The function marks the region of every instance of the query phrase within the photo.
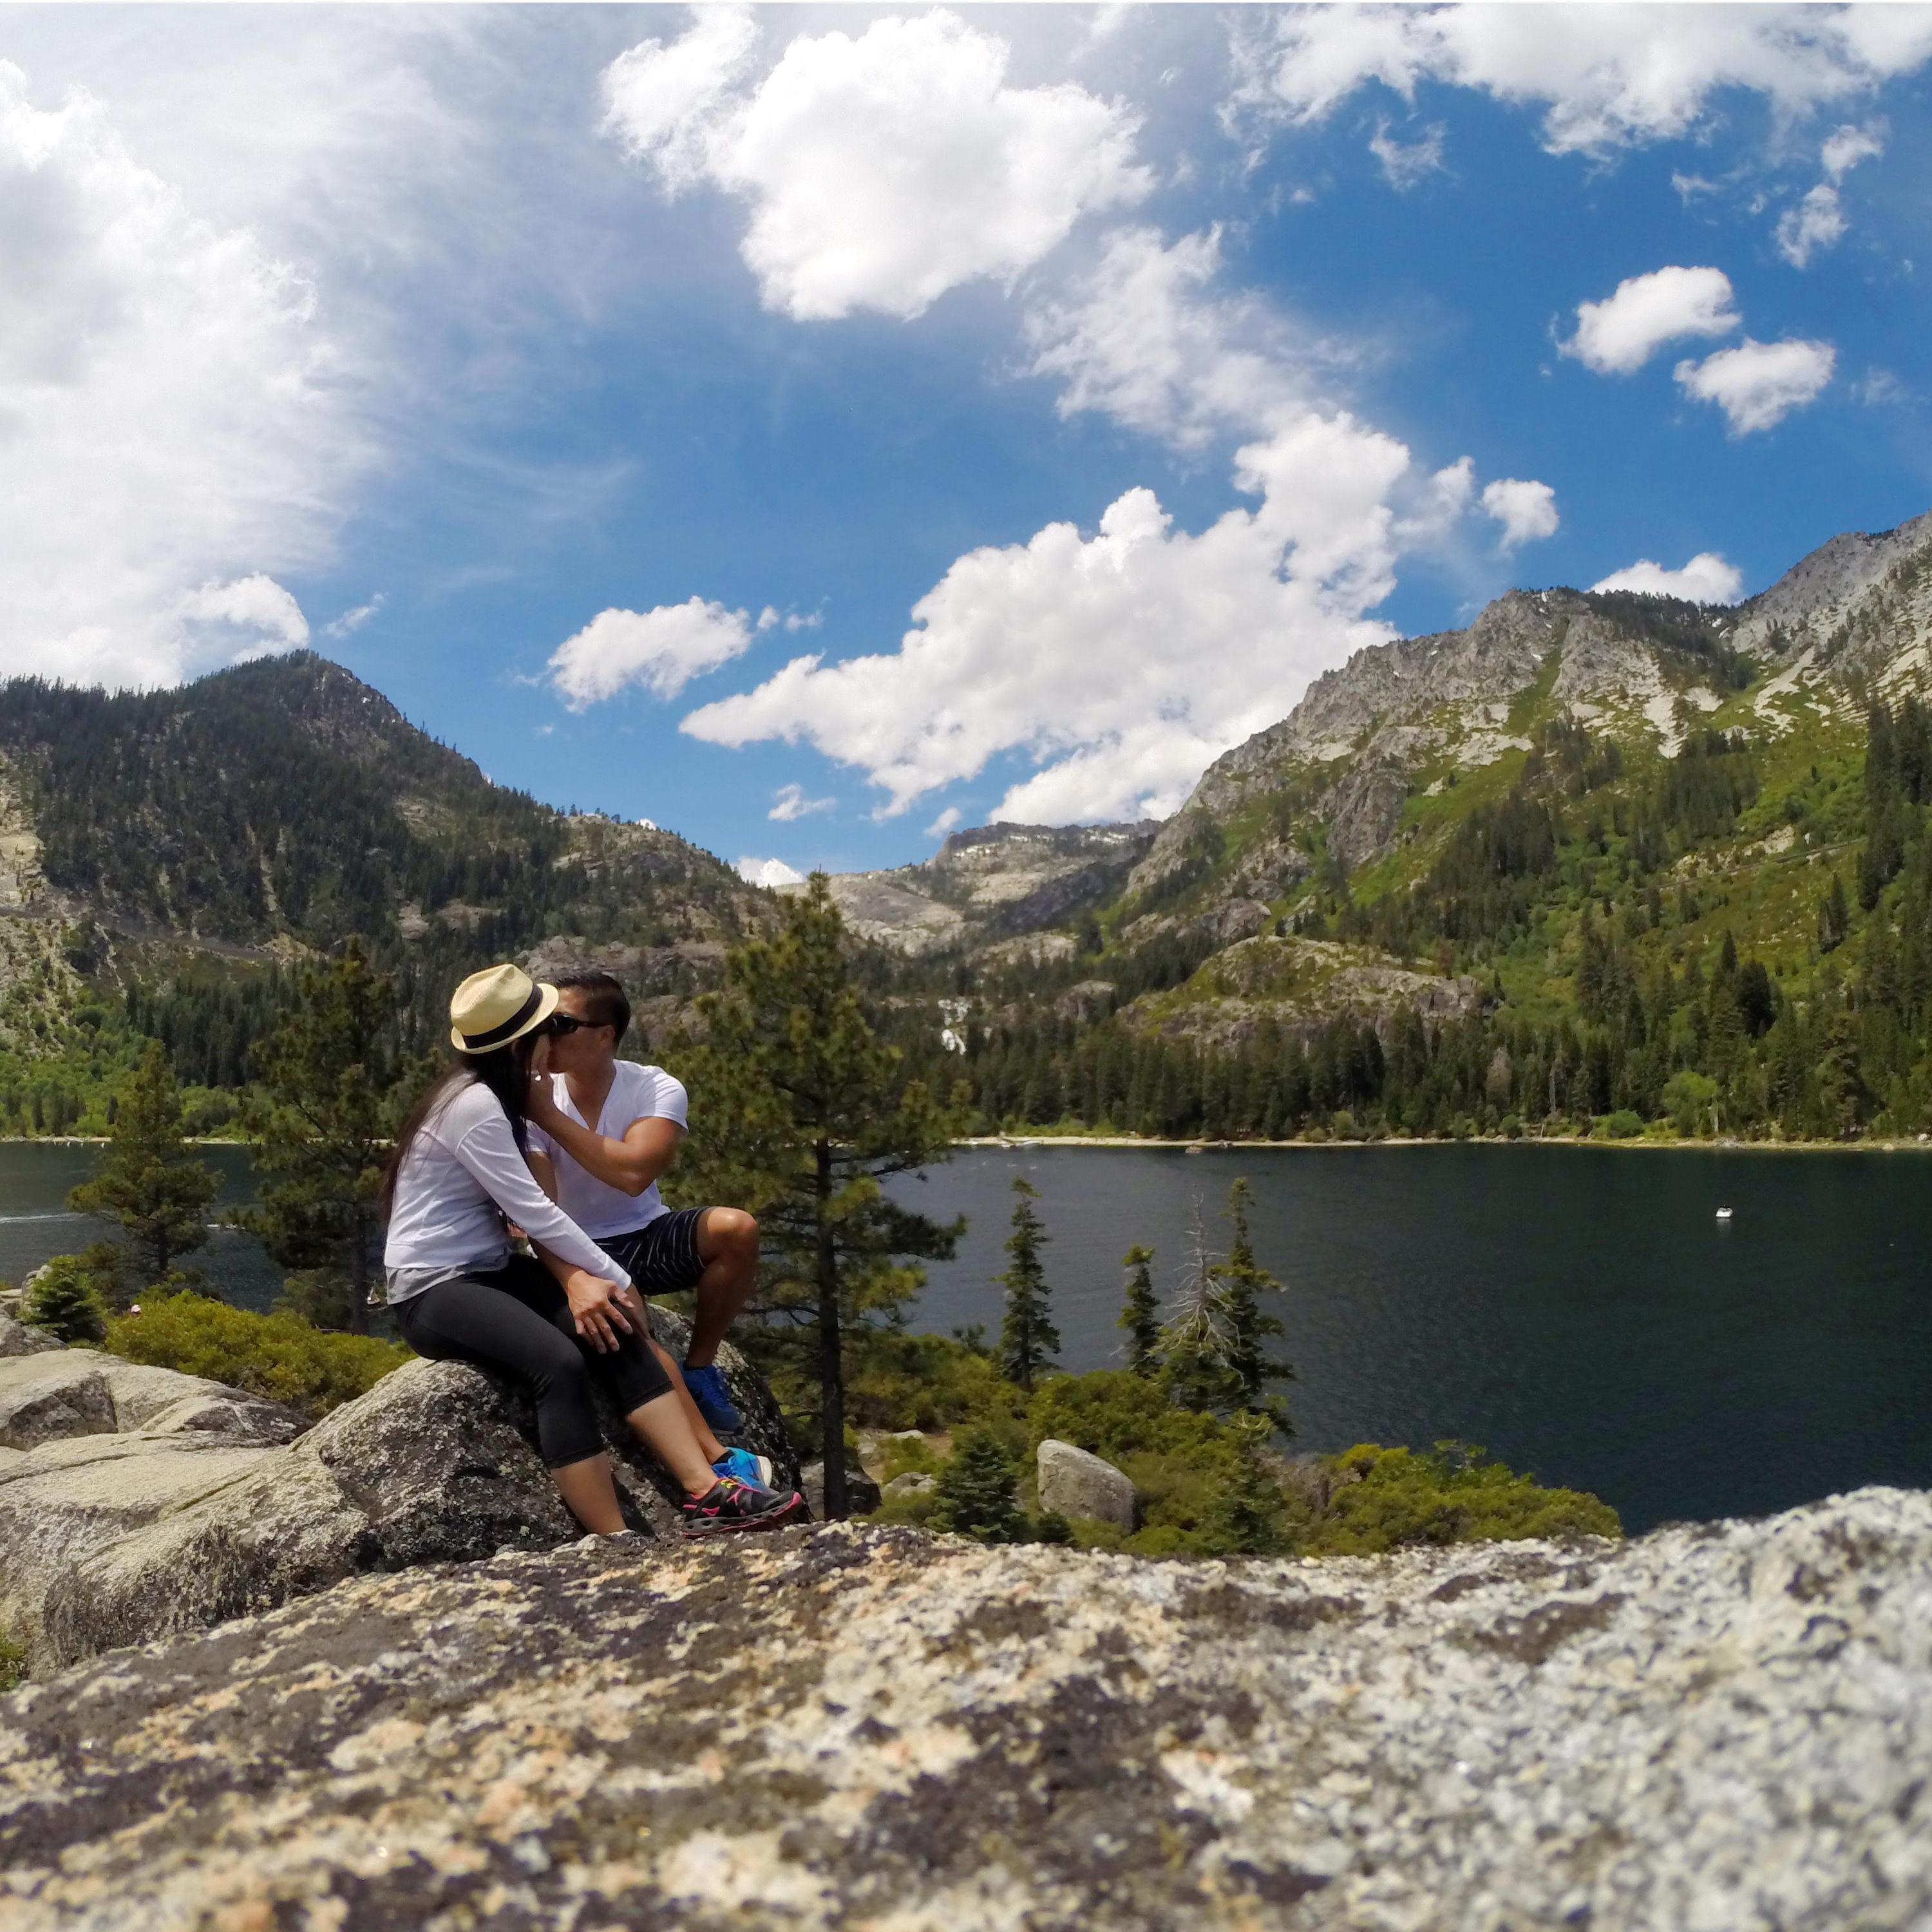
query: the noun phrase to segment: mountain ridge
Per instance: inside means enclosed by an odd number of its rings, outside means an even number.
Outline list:
[[[0,685],[0,1038],[32,1052],[34,1012],[74,1007],[84,980],[123,994],[134,983],[292,963],[358,935],[411,981],[449,979],[508,951],[561,952],[616,964],[645,995],[678,994],[713,972],[726,945],[770,922],[772,903],[715,856],[658,828],[557,810],[490,781],[472,760],[418,729],[382,694],[328,659],[301,652],[251,662],[171,690],[111,693],[22,678]]]
[[[859,940],[879,1023],[922,1076],[970,1089],[982,1126],[1124,1124],[1132,1131],[1318,1132],[1336,1114],[1365,1131],[1488,1130],[1507,1120],[1748,1120],[1805,1135],[1932,1120],[1932,514],[1884,532],[1834,537],[1744,604],[1720,608],[1624,592],[1511,590],[1459,629],[1370,646],[1315,682],[1289,716],[1216,758],[1172,819],[1118,826],[990,826],[955,832],[928,861],[831,880]],[[591,958],[631,982],[650,1030],[683,1022],[730,944],[776,919],[778,902],[674,833],[551,808],[494,785],[340,668],[304,656],[240,668],[176,693],[113,698],[21,681],[0,688],[0,1048],[57,1053],[61,1016],[125,995],[131,1022],[190,1050],[194,1078],[232,1085],[266,1014],[260,970],[363,932],[402,974],[422,1039],[448,982],[485,958],[516,956],[540,972]],[[25,1118],[25,1086],[0,1065],[0,1118]]]

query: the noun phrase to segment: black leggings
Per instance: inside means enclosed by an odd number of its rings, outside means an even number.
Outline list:
[[[541,1262],[514,1256],[502,1270],[444,1282],[400,1303],[396,1312],[404,1338],[416,1354],[432,1359],[465,1360],[506,1372],[528,1385],[535,1397],[541,1450],[547,1466],[559,1468],[595,1456],[604,1447],[595,1413],[589,1376],[593,1366],[604,1376],[621,1413],[626,1415],[670,1390],[670,1381],[656,1355],[635,1330],[622,1335],[617,1350],[604,1353],[577,1335],[566,1295]]]

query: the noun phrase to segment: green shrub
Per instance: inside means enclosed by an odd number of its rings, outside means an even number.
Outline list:
[[[118,1317],[107,1324],[106,1347],[128,1360],[210,1378],[318,1416],[358,1396],[412,1358],[407,1348],[378,1339],[323,1331],[285,1311],[261,1316],[193,1292],[144,1301],[139,1312]]]
[[[890,1438],[884,1445],[879,1477],[881,1484],[890,1482],[898,1476],[909,1473],[936,1474],[943,1465],[925,1436]]]
[[[107,1333],[108,1308],[92,1272],[80,1256],[53,1256],[44,1266],[21,1304],[20,1315],[23,1322],[48,1331],[68,1346],[98,1343]]]
[[[1024,1410],[1025,1394],[1002,1379],[987,1350],[956,1337],[884,1328],[848,1338],[846,1416],[849,1429],[940,1430],[964,1422],[981,1421],[997,1426],[1012,1445],[1018,1442],[1017,1417]],[[734,1340],[770,1383],[796,1448],[809,1460],[819,1454],[815,1420],[819,1400],[817,1364],[800,1354],[794,1340],[746,1322],[734,1333]]]
[[[938,1478],[933,1522],[935,1528],[985,1543],[1005,1544],[1024,1540],[1027,1523],[1015,1502],[1016,1468],[1011,1453],[994,1434],[982,1428],[964,1430]]]
[[[1318,1511],[1302,1504],[1294,1540],[1298,1553],[1315,1556],[1369,1556],[1410,1545],[1592,1535],[1619,1538],[1622,1529],[1616,1511],[1595,1496],[1570,1490],[1545,1488],[1498,1462],[1485,1462],[1479,1448],[1445,1442],[1426,1452],[1363,1444],[1324,1462],[1333,1484],[1327,1507]]]
[[[1012,1422],[1024,1409],[1026,1394],[1003,1378],[989,1352],[954,1337],[886,1329],[868,1336],[854,1351],[848,1391],[848,1412],[856,1426],[890,1430],[941,1430],[964,1423]]]
[[[0,1631],[0,1695],[16,1688],[25,1678],[26,1655],[24,1648]]]
[[[1291,1526],[1286,1499],[1258,1453],[1269,1426],[1256,1418],[1229,1420],[1173,1405],[1158,1386],[1126,1371],[1100,1371],[1082,1376],[1058,1376],[1042,1384],[1028,1408],[1026,1426],[1029,1453],[1051,1436],[1112,1461],[1134,1481],[1142,1521],[1136,1532],[1106,1544],[1150,1556],[1279,1552],[1289,1548]],[[1090,1546],[1102,1540],[1084,1524],[1076,1526],[1078,1539]]]
[[[935,1490],[929,1490],[914,1494],[884,1498],[880,1508],[864,1520],[872,1524],[897,1524],[922,1527],[932,1526],[940,1506],[940,1499]]]
[[[1640,1137],[1643,1133],[1645,1124],[1641,1116],[1634,1111],[1626,1108],[1616,1111],[1604,1117],[1598,1124],[1595,1131],[1598,1136],[1609,1139],[1622,1140]]]

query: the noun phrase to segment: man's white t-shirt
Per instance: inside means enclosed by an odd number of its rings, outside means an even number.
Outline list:
[[[526,1128],[530,1148],[546,1153],[554,1162],[558,1185],[558,1206],[594,1240],[602,1241],[636,1231],[668,1212],[656,1184],[634,1196],[597,1179],[531,1120]],[[553,1101],[562,1113],[604,1136],[621,1142],[631,1124],[642,1118],[668,1118],[684,1128],[688,1124],[688,1100],[683,1084],[659,1067],[620,1060],[598,1121],[584,1122],[572,1100],[565,1074],[553,1075]]]

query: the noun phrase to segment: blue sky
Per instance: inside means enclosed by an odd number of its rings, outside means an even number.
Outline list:
[[[1628,580],[1715,598],[1748,595],[1839,530],[1887,527],[1931,506],[1932,8],[1182,8],[10,9],[0,28],[0,668],[108,683],[167,682],[304,640],[351,668],[506,784],[675,828],[727,857],[844,869],[924,857],[948,826],[1002,815],[1057,822],[1171,810],[1213,755],[1286,712],[1309,679],[1378,636],[1453,626],[1508,585]]]

